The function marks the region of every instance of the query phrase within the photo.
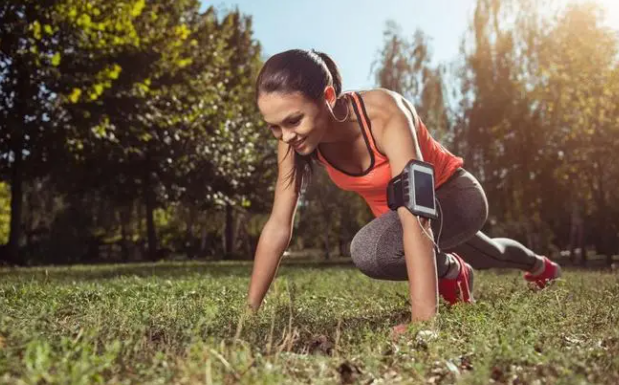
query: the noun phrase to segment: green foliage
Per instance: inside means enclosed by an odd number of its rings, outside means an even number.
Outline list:
[[[568,243],[566,227],[582,220],[583,215],[589,218],[590,242],[595,242],[598,250],[610,256],[617,250],[616,234],[619,227],[611,202],[617,199],[616,190],[608,187],[618,181],[616,167],[606,163],[619,137],[615,123],[618,118],[616,85],[618,38],[616,33],[603,26],[603,13],[592,3],[566,5],[549,11],[548,5],[526,0],[478,0],[470,32],[463,44],[466,63],[460,72],[462,89],[461,116],[457,140],[467,161],[467,166],[482,182],[488,194],[491,207],[491,222],[519,228],[517,236],[536,249],[546,250],[554,235],[556,244],[564,245]]]
[[[156,209],[180,202],[202,212],[229,204],[259,208],[270,200],[253,188],[271,181],[262,176],[259,168],[269,164],[267,152],[271,147],[261,143],[266,131],[260,129],[251,90],[260,62],[260,47],[252,37],[251,20],[236,11],[220,17],[212,6],[200,13],[200,3],[194,0],[149,2],[143,1],[57,0],[43,6],[37,2],[11,3],[0,14],[3,35],[3,68],[8,69],[0,79],[3,86],[0,112],[11,118],[0,123],[16,131],[2,130],[0,137],[0,153],[28,151],[27,166],[18,171],[26,182],[31,178],[25,171],[37,169],[52,177],[70,202],[101,194],[120,209],[141,200],[147,208],[145,215],[150,218]],[[17,79],[28,79],[29,94],[9,92]],[[0,156],[0,175],[8,177],[14,164]],[[41,118],[24,131],[20,127],[27,114]],[[149,245],[156,247],[156,242],[152,221],[148,221]],[[53,152],[55,162],[46,169],[37,166],[51,158]],[[19,29],[26,32],[20,40],[11,40]],[[15,133],[22,135],[26,143],[16,143]],[[13,103],[17,101],[37,100],[41,103]],[[34,98],[37,89],[47,92]],[[23,58],[22,65],[16,65],[16,58]]]
[[[441,65],[433,67],[430,62],[432,54],[428,37],[420,29],[409,39],[403,36],[399,26],[394,21],[388,21],[384,33],[383,47],[374,63],[373,68],[377,86],[398,92],[414,104],[419,114],[436,139],[446,142],[451,139],[445,87],[443,81],[445,70]]]
[[[37,382],[73,384],[98,383],[205,383],[328,384],[346,382],[346,370],[355,382],[471,384],[502,383],[581,383],[616,384],[619,379],[619,331],[616,320],[619,315],[619,287],[614,273],[568,271],[558,284],[541,292],[530,292],[519,274],[480,272],[476,277],[476,304],[442,309],[434,324],[413,325],[402,339],[394,342],[389,335],[391,327],[410,318],[406,284],[368,279],[353,267],[324,264],[283,265],[261,311],[254,317],[242,318],[251,264],[229,263],[176,263],[82,266],[60,268],[0,270],[0,374],[2,383]]]
[[[297,244],[302,248],[308,248],[321,249],[325,257],[329,258],[333,249],[337,249],[337,255],[348,256],[350,248],[349,244],[357,231],[372,219],[372,215],[366,202],[356,193],[341,190],[333,184],[323,167],[317,168],[313,176],[311,183],[300,199],[296,217],[295,232],[300,235],[297,239]]]
[[[11,232],[0,227],[0,242],[10,232],[28,260],[49,262],[96,260],[140,259],[147,239],[151,248],[161,247],[176,253],[205,257],[221,248],[222,238],[238,235],[235,243],[249,259],[271,205],[276,174],[276,142],[264,128],[254,102],[253,83],[261,64],[261,46],[252,36],[252,19],[237,11],[221,13],[194,0],[121,1],[77,0],[24,1],[8,0],[0,8],[0,155],[0,183],[8,183],[24,207]],[[478,0],[455,72],[448,72],[445,65],[432,65],[430,42],[421,30],[406,38],[394,23],[387,23],[383,46],[374,66],[377,85],[398,91],[413,102],[433,135],[466,161],[465,167],[482,182],[491,204],[487,230],[496,235],[516,238],[542,254],[574,243],[569,230],[583,228],[586,242],[611,257],[619,248],[619,189],[619,166],[612,162],[619,138],[619,75],[617,34],[603,26],[603,11],[591,3],[545,5],[531,0]],[[356,230],[371,219],[364,201],[339,191],[320,175],[299,206],[296,246],[334,249],[337,243],[344,254]],[[0,222],[7,225],[8,196],[4,197]]]

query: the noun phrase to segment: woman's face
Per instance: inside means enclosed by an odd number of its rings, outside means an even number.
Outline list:
[[[273,92],[269,93],[260,93],[258,100],[258,107],[268,127],[276,138],[290,144],[295,151],[301,155],[308,155],[313,152],[320,142],[328,122],[326,105],[324,106],[308,99],[301,92],[288,93]]]

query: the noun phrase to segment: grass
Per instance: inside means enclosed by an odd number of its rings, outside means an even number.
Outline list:
[[[245,320],[242,316],[251,265],[247,263],[175,263],[116,265],[0,270],[0,383],[19,384],[134,384],[223,384],[244,383],[289,384],[305,383],[320,384],[397,384],[402,383],[461,384],[615,384],[619,383],[619,282],[617,274],[600,272],[566,271],[563,280],[543,292],[529,292],[518,272],[478,272],[476,279],[476,305],[443,308],[433,325],[413,325],[405,336],[395,342],[389,337],[392,326],[409,318],[406,284],[371,280],[350,266],[301,264],[283,265],[260,313]]]

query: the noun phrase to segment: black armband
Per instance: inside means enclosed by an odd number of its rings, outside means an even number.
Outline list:
[[[397,176],[391,179],[387,188],[387,199],[388,205],[391,210],[397,210],[398,207],[404,206],[415,215],[437,220],[438,216],[436,205],[434,183],[434,168],[432,164],[412,159],[408,162],[401,173]]]

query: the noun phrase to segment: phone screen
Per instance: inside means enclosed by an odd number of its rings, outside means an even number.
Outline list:
[[[432,182],[432,178],[431,174],[415,170],[414,171],[415,201],[416,205],[425,207],[434,210],[435,206],[434,197],[434,187]]]

